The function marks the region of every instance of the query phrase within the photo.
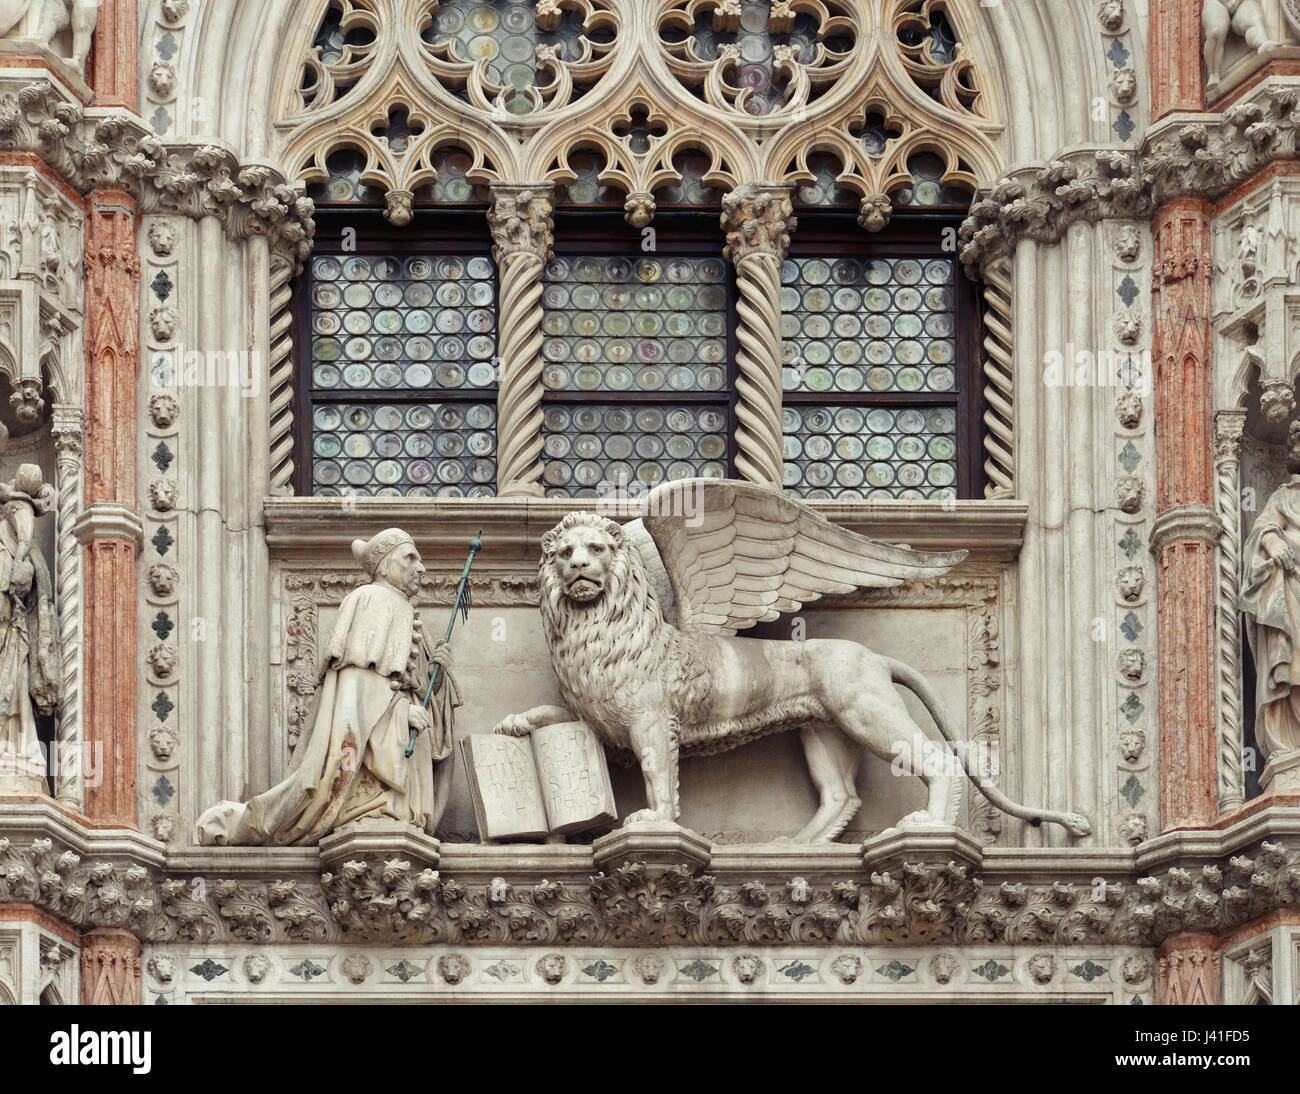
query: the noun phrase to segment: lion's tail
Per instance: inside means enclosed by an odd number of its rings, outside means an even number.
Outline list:
[[[1092,833],[1090,821],[1080,813],[1046,810],[1035,810],[1013,801],[1003,793],[990,781],[973,771],[963,749],[959,748],[951,727],[953,723],[941,699],[921,674],[902,662],[887,657],[893,681],[906,687],[916,695],[927,709],[941,733],[961,761],[963,769],[979,791],[997,808],[1036,827],[1046,822],[1061,825],[1073,835],[1082,838]]]

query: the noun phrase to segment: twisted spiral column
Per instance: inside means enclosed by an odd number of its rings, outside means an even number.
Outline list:
[[[747,183],[724,197],[721,222],[728,239],[723,253],[735,266],[739,298],[737,306],[737,443],[736,472],[743,479],[781,488],[783,471],[781,409],[782,342],[780,332],[780,269],[789,245],[789,234],[798,224],[792,215],[791,184]]]
[[[1217,568],[1217,616],[1219,687],[1219,760],[1218,783],[1220,811],[1225,811],[1242,804],[1244,800],[1242,761],[1243,743],[1239,612],[1237,607],[1240,569],[1240,502],[1239,481],[1240,451],[1246,412],[1242,410],[1221,410],[1216,415],[1214,445],[1216,507],[1221,527]]]
[[[293,472],[293,387],[292,336],[293,318],[291,310],[293,264],[282,255],[272,255],[269,277],[270,351],[269,355],[270,487],[272,495],[287,495],[292,493],[291,479]],[[309,423],[303,423],[303,428],[309,428]]]
[[[81,548],[73,527],[81,510],[83,415],[80,407],[57,403],[52,409],[52,431],[56,448],[56,536],[54,578],[59,619],[62,672],[54,788],[57,801],[80,811],[83,799],[80,766],[73,758],[79,757],[78,744],[81,738],[79,689],[81,638]]]
[[[1008,259],[1000,259],[984,271],[985,327],[983,372],[985,377],[984,447],[986,455],[984,467],[988,481],[985,492],[986,497],[1011,497],[1014,493],[1014,377],[1012,360],[1011,269]]]
[[[493,202],[488,218],[494,241],[493,255],[498,267],[498,315],[497,480],[499,496],[541,496],[542,413],[540,407],[542,392],[542,274],[553,244],[552,184],[492,183],[491,188]]]

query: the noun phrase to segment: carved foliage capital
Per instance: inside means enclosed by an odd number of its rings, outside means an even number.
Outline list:
[[[1220,410],[1215,414],[1214,427],[1213,454],[1216,465],[1239,460],[1246,417],[1245,410]]]
[[[791,198],[792,185],[784,183],[759,184],[752,183],[741,185],[722,198],[721,224],[726,234],[724,253],[728,259],[737,264],[751,254],[770,254],[783,261],[790,243],[790,234],[797,226]]]
[[[501,263],[510,255],[521,252],[536,255],[546,262],[550,258],[554,241],[553,204],[553,183],[491,183],[492,204],[487,217],[494,243],[493,251],[496,262]]]

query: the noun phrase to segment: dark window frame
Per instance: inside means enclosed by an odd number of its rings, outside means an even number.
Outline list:
[[[354,390],[341,388],[333,391],[314,389],[310,295],[312,285],[311,262],[322,255],[339,257],[397,255],[404,257],[470,254],[486,256],[492,263],[494,285],[499,293],[499,273],[493,256],[485,206],[422,207],[411,225],[399,228],[389,223],[377,207],[355,205],[317,206],[314,247],[294,285],[291,303],[295,334],[295,375],[292,413],[295,424],[293,486],[296,496],[313,496],[313,473],[314,407],[324,403],[389,403],[405,405],[416,403],[497,401],[498,383],[486,387]],[[347,228],[356,229],[355,246],[344,251],[342,233]],[[499,352],[499,324],[494,322],[491,334]]]
[[[983,497],[986,480],[984,469],[984,386],[978,351],[983,339],[980,286],[967,277],[954,249],[945,249],[946,240],[955,244],[963,213],[918,214],[896,209],[889,225],[877,233],[866,233],[851,212],[824,211],[814,207],[796,207],[798,227],[792,234],[787,257],[793,259],[943,258],[953,260],[955,272],[954,333],[955,339],[953,368],[957,383],[953,393],[919,392],[782,392],[782,405],[878,407],[954,407],[956,411],[956,498],[964,501]]]

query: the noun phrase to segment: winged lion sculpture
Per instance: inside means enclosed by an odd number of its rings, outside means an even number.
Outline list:
[[[887,760],[909,747],[928,790],[927,805],[900,820],[900,826],[954,825],[965,782],[952,772],[949,751],[914,723],[894,685],[899,683],[919,697],[949,745],[956,745],[954,723],[930,684],[914,668],[848,640],[787,641],[734,637],[735,633],[830,594],[885,587],[943,574],[964,559],[967,552],[929,553],[879,542],[832,524],[807,505],[763,486],[728,480],[692,479],[664,484],[645,497],[642,518],[625,525],[591,512],[572,512],[542,537],[539,569],[543,625],[565,707],[544,706],[504,718],[495,731],[516,735],[577,717],[591,724],[609,747],[633,754],[644,776],[648,806],[625,819],[675,821],[679,814],[678,757],[725,751],[768,734],[797,729],[820,802],[796,842],[830,841],[840,834],[860,808],[855,778],[867,750]],[[1076,813],[1031,809],[1012,801],[972,769],[958,749],[965,772],[995,806],[1034,825],[1056,822],[1078,837],[1091,832],[1088,820]]]

